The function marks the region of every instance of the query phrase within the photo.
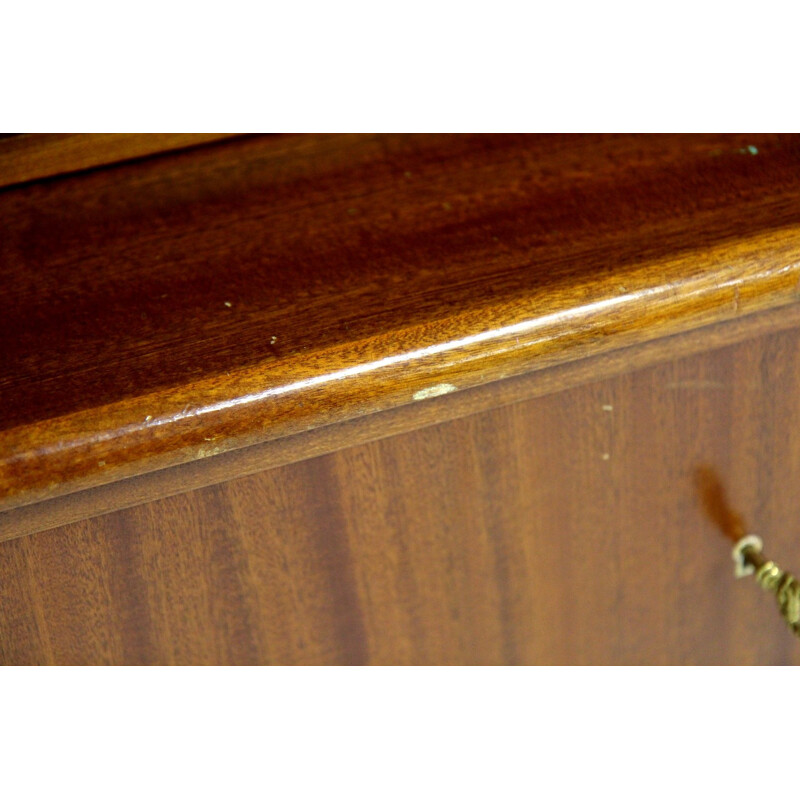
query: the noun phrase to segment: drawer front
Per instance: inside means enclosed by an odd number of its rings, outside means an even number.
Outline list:
[[[774,610],[774,600],[747,581],[734,581],[729,546],[709,516],[698,491],[698,469],[718,480],[732,505],[790,569],[800,569],[800,330],[793,329],[438,424],[13,540],[0,543],[0,659],[4,663],[299,663],[638,664],[799,663],[800,648]]]

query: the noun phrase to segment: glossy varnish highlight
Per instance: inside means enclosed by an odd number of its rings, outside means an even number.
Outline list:
[[[561,137],[303,136],[235,140],[212,147],[7,190],[0,195],[0,267],[5,288],[1,338],[0,502],[8,507],[240,447],[574,359],[796,301],[800,267],[800,151],[793,136]]]

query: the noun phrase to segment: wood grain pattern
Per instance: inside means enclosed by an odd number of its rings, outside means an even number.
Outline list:
[[[46,134],[31,133],[16,135],[0,140],[0,188],[50,177],[213,142],[232,137],[237,134],[203,133],[144,133]]]
[[[232,451],[35,503],[0,511],[0,541],[50,529],[112,511],[137,505],[319,455],[330,453],[352,445],[376,440],[517,402],[692,354],[707,352],[763,334],[800,326],[800,304],[794,304],[653,341],[445,395]]]
[[[800,647],[774,611],[772,599],[750,582],[733,580],[728,542],[704,514],[694,476],[703,465],[716,473],[736,510],[787,567],[800,572],[800,330],[793,329],[466,417],[31,536],[0,543],[0,659],[4,663],[616,663],[745,664],[800,663]]]
[[[237,140],[145,162],[1,192],[0,269],[5,288],[0,375],[0,505],[11,507],[411,403],[417,393],[446,385],[459,390],[794,302],[800,273],[800,148],[794,136],[592,136],[570,137],[303,136]]]

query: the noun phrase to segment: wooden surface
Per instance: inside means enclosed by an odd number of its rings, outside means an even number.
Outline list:
[[[751,581],[734,581],[729,547],[698,498],[697,473],[703,467],[720,480],[730,503],[787,569],[800,569],[800,329],[790,329],[693,356],[480,413],[23,538],[0,543],[0,659],[5,663],[737,663],[800,663],[800,645],[784,628],[771,599]]]
[[[800,146],[793,136],[443,136],[280,136],[234,140],[160,158],[8,189],[0,194],[0,275],[4,288],[0,330],[0,505],[13,507],[414,402],[437,392],[459,390],[794,302],[800,275]]]
[[[21,183],[64,174],[213,142],[236,135],[215,133],[143,133],[47,134],[29,133],[0,138],[0,188]]]
[[[731,321],[574,361],[558,366],[436,397],[286,437],[239,449],[43,501],[0,511],[0,541],[49,529],[112,511],[137,505],[319,455],[330,453],[352,445],[376,440],[550,393],[692,354],[707,352],[762,334],[800,326],[800,303],[743,316]]]

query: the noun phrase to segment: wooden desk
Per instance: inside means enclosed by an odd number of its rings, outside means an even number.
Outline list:
[[[713,476],[734,508],[788,568],[800,569],[800,304],[800,148],[794,136],[308,136],[235,137],[143,159],[46,176],[0,189],[0,274],[5,288],[0,330],[0,662],[5,663],[798,663],[800,650],[765,594],[732,576],[730,549],[701,498],[697,476]]]

